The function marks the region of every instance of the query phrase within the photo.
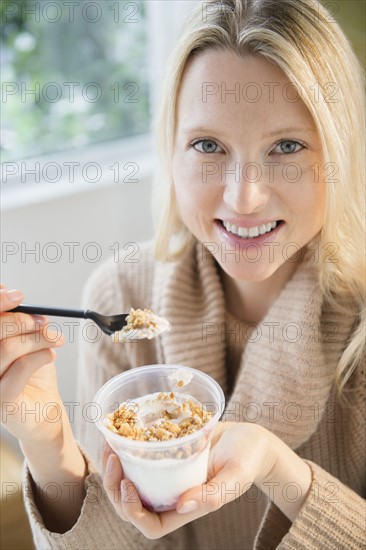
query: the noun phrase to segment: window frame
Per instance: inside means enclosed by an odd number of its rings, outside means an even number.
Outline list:
[[[66,150],[26,159],[1,163],[1,208],[5,210],[21,207],[75,193],[82,193],[95,188],[121,184],[120,180],[116,181],[115,172],[110,167],[118,162],[120,173],[125,169],[126,164],[137,163],[140,178],[152,177],[156,161],[151,132],[92,145],[70,151]],[[147,44],[149,75],[150,118],[153,122],[160,91],[161,82],[168,56],[173,47],[183,22],[198,0],[175,0],[171,2],[164,0],[145,0],[147,11]],[[100,167],[101,176],[97,181],[93,182],[77,175],[77,169],[81,170],[89,162],[96,162]],[[54,182],[42,178],[42,169],[49,163],[55,163],[64,169],[61,178]],[[40,182],[34,181],[36,177],[24,182],[26,171],[40,166]],[[77,163],[74,174],[74,181],[70,181],[70,164]],[[5,165],[14,164],[14,175],[5,172]],[[6,174],[6,181],[2,178]]]

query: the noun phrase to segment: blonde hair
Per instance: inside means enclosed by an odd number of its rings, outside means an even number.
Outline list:
[[[323,147],[324,166],[337,176],[326,181],[327,194],[325,220],[321,235],[319,266],[321,286],[325,297],[339,308],[342,296],[352,296],[357,305],[359,318],[355,320],[356,328],[341,357],[336,372],[336,382],[340,395],[362,357],[365,345],[364,340],[366,325],[365,302],[365,256],[362,244],[365,238],[364,187],[365,175],[364,150],[364,77],[362,68],[347,38],[326,9],[315,0],[212,0],[198,4],[187,21],[180,37],[169,59],[162,91],[162,98],[156,122],[156,140],[160,157],[160,165],[154,190],[155,208],[159,213],[155,237],[155,258],[161,261],[175,261],[192,245],[194,238],[180,219],[173,188],[172,162],[178,94],[185,67],[189,59],[207,50],[225,49],[240,55],[261,55],[275,63],[295,86],[314,119]],[[336,262],[326,262],[330,242],[337,248]]]

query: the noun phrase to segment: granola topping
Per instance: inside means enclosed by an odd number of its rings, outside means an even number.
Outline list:
[[[192,397],[188,395],[176,394],[172,392],[157,392],[132,401],[122,403],[116,411],[107,415],[105,422],[106,426],[113,432],[130,439],[141,441],[165,441],[180,438],[196,431],[211,419],[212,415],[205,407]]]
[[[121,331],[115,332],[112,336],[114,342],[124,342],[130,340],[137,340],[146,338],[151,339],[165,331],[170,329],[170,325],[167,320],[154,314],[150,309],[135,309],[131,308],[126,320],[126,324]]]

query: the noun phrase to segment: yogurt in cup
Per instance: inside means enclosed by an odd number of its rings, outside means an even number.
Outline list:
[[[213,431],[224,409],[225,401],[223,391],[217,382],[206,374],[194,369],[178,365],[149,365],[132,369],[116,376],[107,382],[97,393],[94,400],[98,408],[98,420],[95,425],[102,433],[109,445],[119,457],[123,468],[125,477],[134,483],[145,506],[156,513],[174,509],[181,494],[191,488],[207,481],[208,458]],[[161,441],[141,441],[128,438],[113,432],[108,426],[108,416],[119,408],[120,404],[128,402],[135,411],[138,406],[138,399],[163,392],[172,393],[180,400],[190,397],[213,416],[197,430],[182,437]]]

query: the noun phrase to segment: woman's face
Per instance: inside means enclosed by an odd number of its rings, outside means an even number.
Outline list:
[[[294,255],[322,229],[325,204],[325,186],[322,168],[322,154],[321,145],[312,117],[289,80],[278,67],[259,56],[240,57],[231,52],[210,50],[190,60],[186,67],[179,95],[173,162],[174,187],[179,210],[183,222],[196,238],[207,246],[226,273],[237,280],[258,281],[266,279],[288,260],[294,261]]]

